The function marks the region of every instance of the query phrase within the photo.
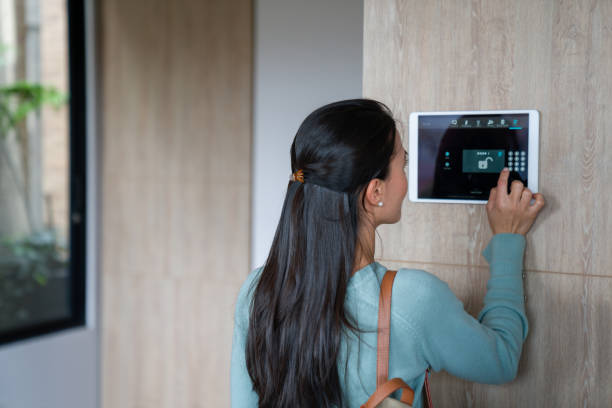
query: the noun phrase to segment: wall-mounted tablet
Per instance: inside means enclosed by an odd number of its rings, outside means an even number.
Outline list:
[[[409,131],[409,197],[411,201],[422,202],[467,203],[486,203],[491,189],[496,186],[500,171],[506,166],[511,170],[509,183],[514,180],[520,180],[534,193],[538,191],[539,113],[535,110],[501,110],[493,111],[414,112],[410,114]]]

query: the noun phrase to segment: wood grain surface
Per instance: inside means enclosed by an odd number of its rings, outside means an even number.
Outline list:
[[[510,6],[504,1],[365,1],[364,95],[387,103],[402,124],[404,141],[407,146],[407,120],[410,112],[428,110],[534,108],[541,112],[540,169],[540,189],[549,202],[531,232],[529,247],[526,264],[529,269],[559,272],[612,276],[610,265],[612,228],[612,187],[606,181],[612,177],[610,133],[612,126],[612,104],[608,102],[612,93],[612,6],[610,1],[593,2],[517,1]],[[381,227],[384,244],[378,255],[387,259],[467,264],[482,263],[478,256],[490,234],[483,206],[418,204],[407,201],[404,206],[404,217],[400,226]]]
[[[408,144],[407,123],[410,112],[434,110],[535,109],[540,110],[540,189],[548,202],[528,236],[525,262],[527,303],[530,331],[524,346],[517,380],[500,387],[470,383],[441,372],[434,375],[432,381],[435,407],[568,407],[572,406],[611,407],[612,349],[612,199],[612,167],[609,162],[612,157],[612,1],[546,1],[443,1],[365,0],[364,95],[387,103],[403,126],[404,145]],[[484,205],[417,204],[405,200],[401,223],[379,227],[381,239],[377,241],[377,258],[388,267],[407,266],[429,270],[448,282],[474,316],[482,306],[488,270],[481,253],[491,236]]]
[[[110,0],[98,2],[102,165],[102,387],[102,407],[123,408],[183,407],[196,408],[230,406],[229,371],[234,301],[249,268],[252,79],[252,2],[245,0],[218,1]]]

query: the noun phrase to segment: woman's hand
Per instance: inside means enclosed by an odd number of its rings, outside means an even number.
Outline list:
[[[523,183],[517,180],[512,182],[510,195],[507,189],[509,174],[509,170],[505,167],[500,174],[497,186],[491,189],[489,199],[486,205],[487,214],[493,234],[506,233],[515,233],[525,235],[529,230],[533,224],[538,214],[545,204],[543,196],[539,193],[533,194],[529,189],[524,187]],[[536,202],[531,204],[532,197]]]

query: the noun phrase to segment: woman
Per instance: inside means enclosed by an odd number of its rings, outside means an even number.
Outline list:
[[[278,227],[265,265],[251,273],[242,287],[237,300],[231,366],[231,395],[233,407],[360,407],[376,389],[376,330],[380,282],[387,268],[373,260],[376,226],[398,222],[408,185],[404,170],[407,160],[394,120],[387,107],[377,101],[358,99],[337,102],[321,107],[309,115],[300,126],[291,148],[292,179],[289,183]],[[507,193],[508,172],[506,168],[500,175],[497,187],[492,189],[486,209],[494,236],[483,253],[490,265],[491,274],[483,309],[476,320],[464,311],[463,306],[444,281],[425,271],[400,268],[395,279],[391,307],[391,336],[389,378],[400,377],[415,391],[414,407],[422,407],[421,393],[427,369],[444,370],[455,376],[482,383],[498,384],[510,381],[515,377],[522,347],[528,328],[523,304],[522,265],[526,234],[545,202],[541,194],[533,194],[518,181],[511,183],[511,193]]]

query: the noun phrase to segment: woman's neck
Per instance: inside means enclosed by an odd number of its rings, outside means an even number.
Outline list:
[[[355,247],[355,258],[353,270],[353,274],[364,267],[374,262],[375,242],[375,227],[369,223],[363,223],[360,227],[358,233],[358,241]]]

